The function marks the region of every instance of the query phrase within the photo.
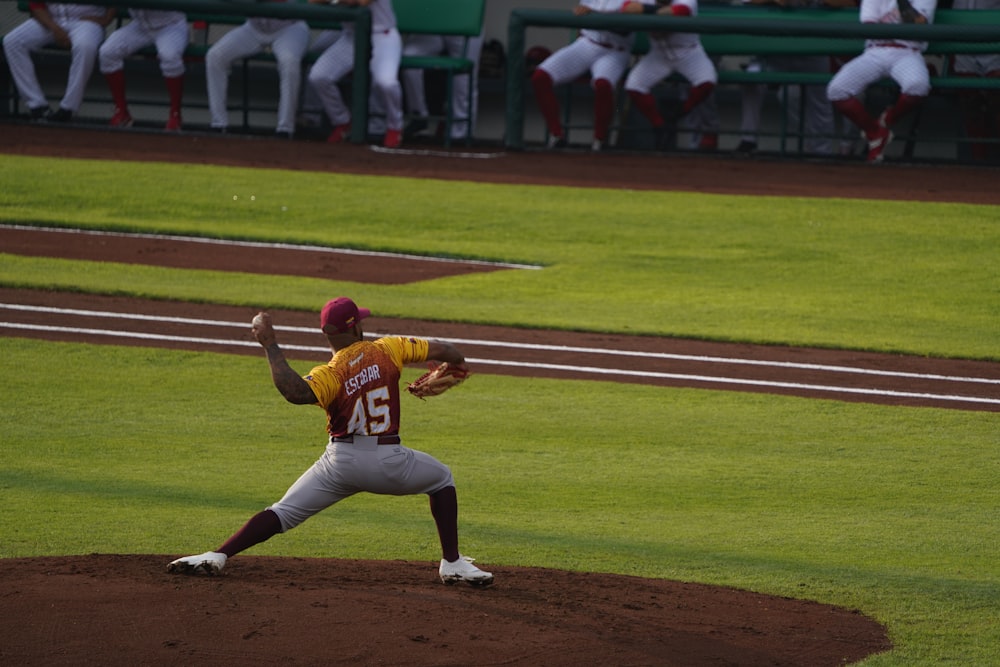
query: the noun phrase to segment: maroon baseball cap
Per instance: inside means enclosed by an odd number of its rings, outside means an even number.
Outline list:
[[[321,312],[321,329],[327,334],[343,333],[349,330],[362,320],[371,314],[370,310],[358,307],[349,297],[339,297],[326,303]]]

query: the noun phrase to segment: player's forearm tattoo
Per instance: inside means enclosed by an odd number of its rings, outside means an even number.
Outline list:
[[[315,402],[315,396],[308,384],[296,371],[289,366],[280,347],[275,342],[265,348],[274,385],[287,401],[298,404]]]

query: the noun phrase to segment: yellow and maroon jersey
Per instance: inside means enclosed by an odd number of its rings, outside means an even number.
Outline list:
[[[304,377],[317,397],[317,405],[325,409],[328,415],[328,431],[331,436],[396,434],[399,430],[400,408],[400,375],[404,364],[427,361],[428,340],[405,337],[384,337],[371,342],[361,341],[338,351],[327,364],[315,367]]]

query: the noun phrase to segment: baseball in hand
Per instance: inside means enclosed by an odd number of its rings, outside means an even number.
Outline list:
[[[274,342],[274,332],[271,323],[270,315],[265,312],[259,312],[252,320],[252,332],[256,340],[262,345],[266,346]]]

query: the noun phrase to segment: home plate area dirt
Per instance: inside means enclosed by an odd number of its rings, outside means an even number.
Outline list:
[[[484,589],[439,583],[436,562],[372,561],[260,557],[251,553],[234,557],[220,577],[190,577],[167,574],[166,563],[183,554],[125,555],[96,554],[0,560],[0,613],[6,621],[0,645],[0,665],[184,665],[343,665],[446,666],[716,665],[817,667],[852,663],[892,647],[885,628],[856,610],[714,586],[595,573],[478,564],[496,575],[496,584]],[[875,170],[864,165],[746,162],[737,159],[573,154],[499,153],[472,160],[375,152],[363,146],[340,146],[245,137],[217,137],[8,125],[0,133],[0,153],[105,159],[175,161],[242,166],[548,184],[808,196],[841,196],[997,203],[995,171],[953,168],[891,167]],[[59,244],[6,231],[4,252],[164,264],[183,260],[171,247],[148,242],[109,249],[107,240]],[[371,282],[422,280],[434,275],[401,273],[386,263],[369,269]],[[67,296],[4,289],[4,301],[41,304]],[[968,371],[997,375],[996,364],[985,364]],[[435,329],[406,321],[418,336]],[[140,313],[143,304],[129,302],[118,307]],[[236,267],[247,271],[253,258],[242,257]],[[345,265],[334,262],[327,270],[342,270]]]

